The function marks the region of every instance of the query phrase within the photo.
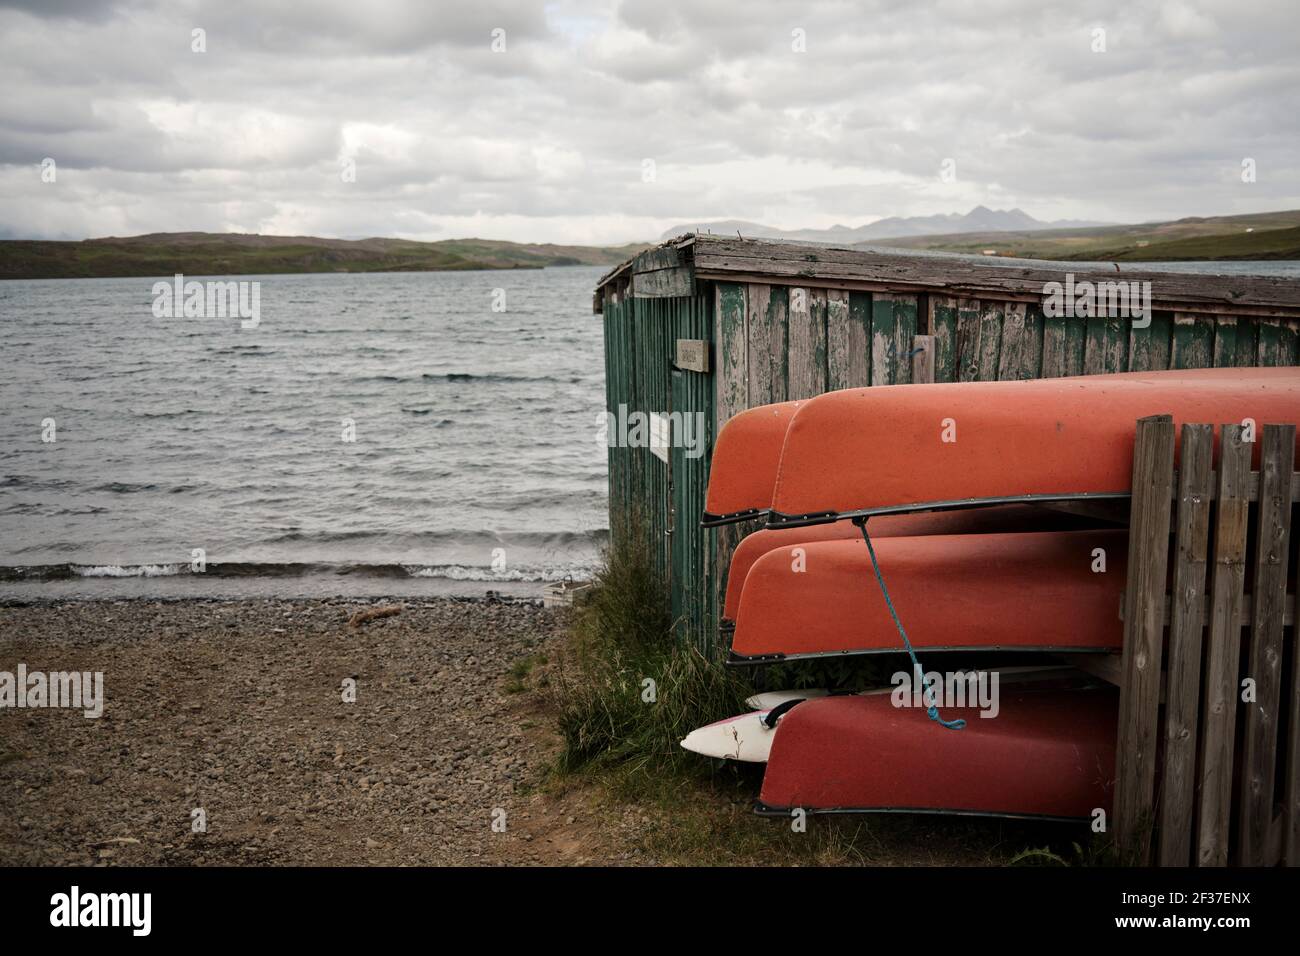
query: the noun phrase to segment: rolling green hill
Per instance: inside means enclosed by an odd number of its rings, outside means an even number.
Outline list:
[[[596,247],[514,243],[494,240],[464,239],[424,242],[378,238],[355,240],[203,233],[165,233],[126,238],[107,238],[78,241],[0,240],[0,278],[68,278],[130,276],[274,274],[281,273],[423,271],[536,268],[565,265],[616,265],[645,246]]]
[[[1001,256],[1080,261],[1139,261],[1300,259],[1300,210],[1221,217],[1193,217],[1169,222],[1059,230],[955,234],[879,240],[871,245],[977,254],[989,252]]]

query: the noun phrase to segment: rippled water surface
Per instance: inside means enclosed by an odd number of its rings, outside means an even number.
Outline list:
[[[0,282],[4,372],[0,379],[0,584],[8,591],[65,580],[189,577],[193,549],[203,549],[212,578],[308,578],[344,574],[396,581],[530,582],[588,573],[606,529],[606,464],[594,424],[603,405],[602,331],[589,303],[600,269],[575,267],[535,271],[239,277],[260,282],[260,325],[243,329],[237,319],[154,318],[153,278]],[[505,311],[492,311],[496,289],[504,290]],[[347,420],[355,424],[355,441],[343,441]]]

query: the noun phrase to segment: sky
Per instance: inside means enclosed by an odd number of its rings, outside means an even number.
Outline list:
[[[0,0],[0,238],[77,239],[172,230],[435,240],[464,237],[589,244],[650,240],[674,225],[734,217],[788,229],[862,225],[878,218],[1018,207],[1038,218],[1129,222],[1300,208],[1300,4],[1295,0],[966,0],[887,2],[868,0],[602,0],[433,2],[414,0]]]

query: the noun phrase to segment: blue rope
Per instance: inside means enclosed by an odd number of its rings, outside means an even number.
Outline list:
[[[868,549],[877,581],[887,606],[912,662],[915,674],[922,680],[923,671],[909,639],[895,609],[882,575],[874,548],[866,528],[867,518],[863,517],[860,523],[863,538]],[[942,718],[932,697],[927,702],[928,706],[927,711],[929,718],[947,729],[963,729],[967,722],[963,719],[949,721]],[[923,700],[927,696],[923,689]]]

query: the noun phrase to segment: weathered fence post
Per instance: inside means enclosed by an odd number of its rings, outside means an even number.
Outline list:
[[[1198,732],[1203,618],[1212,478],[1213,426],[1186,424],[1182,425],[1173,592],[1170,626],[1163,772],[1159,808],[1160,831],[1158,861],[1161,866],[1188,866],[1190,858]]]
[[[1149,863],[1156,753],[1166,581],[1174,455],[1174,427],[1169,414],[1140,419],[1137,424],[1132,485],[1132,504],[1125,605],[1115,803],[1117,843],[1122,853],[1142,863]]]
[[[1264,425],[1262,429],[1257,520],[1256,557],[1252,599],[1253,605],[1247,675],[1255,683],[1255,700],[1246,707],[1239,820],[1240,860],[1241,865],[1266,865],[1277,861],[1271,858],[1276,757],[1281,697],[1283,623],[1285,608],[1296,425]]]
[[[1216,490],[1209,623],[1200,754],[1201,770],[1196,861],[1201,866],[1226,866],[1228,861],[1239,670],[1249,502],[1248,485],[1251,478],[1251,445],[1243,441],[1243,426],[1224,424],[1221,429],[1219,473]]]

